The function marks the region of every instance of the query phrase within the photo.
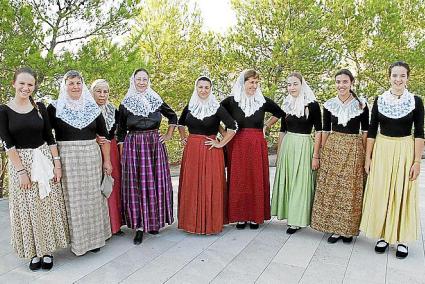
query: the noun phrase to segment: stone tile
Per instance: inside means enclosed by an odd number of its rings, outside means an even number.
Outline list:
[[[311,283],[312,284],[316,284],[321,283],[325,284],[332,283],[342,283],[344,278],[344,274],[347,267],[343,265],[331,264],[317,260],[311,262],[307,268],[300,281],[300,283],[307,284]]]
[[[305,270],[304,267],[293,266],[279,263],[275,262],[271,262],[260,276],[256,282],[260,284],[268,284],[274,283],[279,284],[283,283],[288,284],[295,283],[299,283],[300,280]]]

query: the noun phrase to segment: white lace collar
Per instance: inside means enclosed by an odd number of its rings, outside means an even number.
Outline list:
[[[210,93],[208,97],[208,98],[204,100],[199,97],[197,91],[197,85],[199,78],[195,81],[195,86],[191,98],[189,102],[188,109],[191,113],[191,115],[200,120],[202,120],[206,117],[208,117],[214,115],[217,111],[220,105],[215,96],[213,93],[213,88],[211,84],[211,88]]]
[[[363,97],[359,97],[360,102],[363,104],[363,108],[359,108],[359,102],[354,98],[349,102],[347,104],[343,104],[341,100],[337,96],[325,102],[323,106],[329,111],[330,111],[333,116],[337,117],[339,124],[346,126],[349,121],[353,118],[358,116],[362,114],[364,110],[364,108],[367,104],[367,100]]]
[[[110,103],[108,102],[104,105],[100,106],[101,111],[106,123],[106,127],[109,133],[110,129],[111,130],[115,123],[115,114],[116,108]]]
[[[240,75],[236,81],[232,89],[231,95],[238,104],[238,105],[244,113],[246,118],[252,115],[263,106],[266,101],[262,94],[260,86],[257,87],[255,94],[251,96],[246,96],[244,84],[245,82],[244,76],[247,70],[243,70]]]
[[[155,112],[163,103],[163,101],[159,95],[150,87],[150,83],[149,81],[147,90],[142,93],[137,91],[134,80],[135,75],[134,72],[130,79],[130,86],[124,99],[121,104],[128,110],[135,115],[140,116],[147,117],[151,113]]]
[[[312,102],[317,100],[312,90],[306,82],[304,78],[302,78],[302,83],[300,93],[296,98],[289,94],[283,101],[282,108],[285,113],[289,115],[293,115],[299,118],[305,115],[305,107]]]
[[[414,94],[410,93],[406,88],[402,95],[398,98],[391,94],[389,90],[383,93],[382,95],[378,96],[378,101],[377,103],[379,112],[387,117],[394,119],[397,119],[405,116],[415,109],[415,103]]]

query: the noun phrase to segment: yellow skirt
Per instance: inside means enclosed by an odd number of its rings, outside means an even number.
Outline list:
[[[360,226],[360,230],[364,232],[367,237],[374,238],[381,238],[392,245],[399,241],[405,243],[419,239],[419,212],[418,201],[417,180],[413,181],[409,181],[409,173],[414,160],[414,140],[412,136],[402,137],[389,137],[378,134],[374,147],[369,175],[367,181],[363,203],[363,212]]]

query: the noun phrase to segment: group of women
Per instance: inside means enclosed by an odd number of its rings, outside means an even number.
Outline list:
[[[29,68],[17,69],[13,81],[15,96],[9,103],[0,106],[0,134],[9,158],[9,184],[12,245],[20,257],[31,259],[30,270],[49,269],[53,266],[53,252],[70,244],[72,252],[77,255],[98,251],[113,234],[122,234],[121,225],[135,230],[134,244],[142,243],[143,233],[156,234],[166,225],[174,222],[172,185],[165,142],[171,139],[177,126],[184,149],[179,181],[178,202],[178,228],[194,234],[215,234],[221,232],[225,223],[236,223],[236,229],[255,228],[273,216],[287,220],[287,233],[292,234],[309,225],[316,230],[331,233],[328,243],[351,242],[361,229],[368,237],[379,238],[374,251],[384,253],[389,244],[397,243],[397,257],[406,257],[408,253],[407,242],[418,239],[419,233],[417,183],[424,140],[424,112],[422,100],[406,89],[410,68],[405,62],[396,62],[389,67],[390,89],[375,99],[369,124],[369,110],[366,99],[357,96],[351,89],[355,79],[349,70],[343,69],[335,75],[337,95],[323,104],[323,125],[321,110],[313,92],[300,73],[291,73],[287,79],[288,94],[281,107],[261,93],[259,73],[251,69],[242,72],[233,86],[231,95],[220,103],[214,95],[212,80],[204,75],[195,81],[193,94],[178,120],[177,115],[151,87],[148,71],[140,68],[132,74],[127,93],[118,110],[108,101],[110,89],[107,80],[95,80],[89,90],[79,72],[69,70],[62,79],[58,99],[46,107],[41,103],[35,103],[32,96],[37,86],[36,74]],[[266,131],[280,119],[281,123],[278,147],[278,159],[272,197],[270,202],[269,168]],[[102,194],[102,180],[111,174],[114,180],[112,194]],[[168,128],[164,135],[159,132],[162,116],[168,118]],[[264,123],[266,111],[272,116]]]

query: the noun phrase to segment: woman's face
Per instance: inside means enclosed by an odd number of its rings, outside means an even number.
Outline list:
[[[300,93],[302,83],[301,83],[300,79],[294,76],[292,76],[287,79],[287,89],[289,94],[294,97],[298,97]]]
[[[66,83],[65,81],[67,93],[71,99],[76,100],[77,100],[81,97],[82,91],[82,87],[83,87],[82,83],[82,79],[78,77],[73,77],[75,78],[70,78],[66,79]]]
[[[98,84],[94,90],[93,95],[96,102],[99,106],[105,105],[108,99],[109,95],[109,89],[108,85],[104,84]]]
[[[206,100],[210,94],[211,89],[211,85],[210,82],[203,80],[201,80],[197,82],[197,93],[200,99],[201,98],[202,100]]]
[[[139,92],[143,92],[147,90],[149,82],[149,78],[147,73],[143,71],[140,71],[136,73],[134,77],[134,81],[136,89]]]
[[[401,66],[396,66],[391,69],[391,71],[390,78],[389,78],[391,85],[391,89],[397,93],[402,93],[406,87],[408,80],[407,70],[405,67]]]
[[[259,83],[259,79],[252,77],[250,77],[245,81],[244,86],[246,95],[251,96],[253,96],[255,93],[258,87]]]
[[[13,86],[15,90],[15,98],[26,99],[30,97],[34,91],[36,86],[35,78],[32,75],[28,73],[21,73],[16,76],[16,80],[13,82]]]
[[[345,74],[341,74],[337,76],[336,75],[335,81],[338,94],[339,95],[343,96],[348,95],[352,85],[352,82],[349,76]]]

